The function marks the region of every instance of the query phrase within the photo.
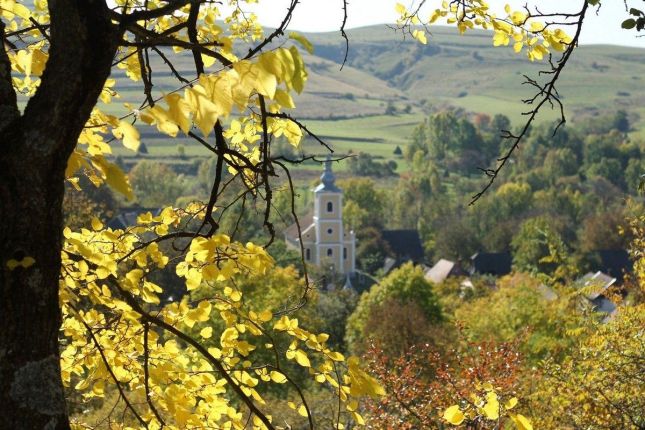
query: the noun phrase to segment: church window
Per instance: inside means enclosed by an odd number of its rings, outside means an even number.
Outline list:
[[[333,255],[333,250],[330,248],[328,248],[327,251],[327,256],[330,257]]]
[[[307,248],[306,251],[306,260],[311,260],[311,252],[309,248]]]
[[[330,228],[328,228],[327,231],[328,234],[332,234],[333,232],[334,231]]]
[[[327,212],[333,212],[333,203],[331,202],[327,202]]]
[[[345,246],[343,249],[343,259],[346,260],[347,258],[347,249]]]

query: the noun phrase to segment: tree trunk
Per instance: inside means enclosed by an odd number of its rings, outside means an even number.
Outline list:
[[[68,158],[109,74],[121,32],[108,18],[109,12],[104,0],[49,0],[51,22],[49,60],[38,91],[29,101],[22,116],[15,106],[15,96],[0,100],[0,322],[0,429],[68,429],[69,425],[60,373],[58,337],[61,321],[58,290],[61,269],[62,223],[62,205],[64,189],[64,172]],[[8,95],[6,54],[0,40],[0,95]],[[10,269],[10,260],[22,261],[26,256],[35,259],[33,266]],[[0,22],[0,36],[4,29]]]

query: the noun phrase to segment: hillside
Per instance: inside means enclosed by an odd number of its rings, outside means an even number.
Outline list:
[[[374,26],[349,31],[350,47],[347,65],[340,71],[340,64],[344,55],[344,41],[337,32],[306,34],[315,46],[314,55],[306,55],[310,76],[306,91],[296,99],[299,117],[305,119],[310,128],[333,143],[341,152],[366,150],[387,157],[397,145],[404,145],[414,125],[420,122],[431,108],[460,107],[472,112],[503,113],[516,122],[521,121],[522,98],[530,94],[522,82],[524,72],[535,76],[543,64],[528,62],[523,55],[514,54],[510,48],[494,48],[489,33],[475,30],[461,37],[453,28],[437,27],[427,46],[406,39],[385,26]],[[645,73],[642,49],[611,46],[583,46],[577,50],[562,78],[559,88],[570,121],[623,109],[631,114],[637,130],[644,130],[645,108],[639,101],[645,99],[645,86],[640,82]],[[155,89],[169,91],[177,84],[160,60],[152,60],[162,73],[155,82]],[[115,76],[124,99],[130,101],[140,101],[141,97],[121,72]],[[165,155],[174,154],[176,142],[149,133],[146,140],[152,145],[173,146],[161,152]],[[544,111],[539,120],[555,119],[555,112]],[[189,146],[187,155],[201,155],[201,148]],[[397,110],[396,115],[384,115],[389,103]],[[187,57],[186,62],[178,64],[178,70],[190,70]],[[320,150],[312,144],[306,144],[306,150]]]
[[[514,54],[511,49],[493,47],[489,33],[482,31],[470,32],[462,37],[452,28],[436,27],[428,45],[424,46],[403,38],[390,29],[379,26],[349,31],[350,47],[347,65],[377,78],[412,101],[438,105],[447,104],[463,107],[469,110],[493,113],[501,112],[516,118],[521,109],[520,99],[528,94],[521,84],[523,73],[535,74],[542,65],[529,63],[524,56]],[[582,46],[576,52],[559,86],[568,109],[574,116],[589,115],[617,109],[640,110],[639,102],[645,94],[645,87],[640,83],[645,67],[642,49],[611,46]],[[337,33],[307,34],[314,44],[316,55],[337,63],[342,62],[344,43]],[[385,99],[375,87],[371,98]],[[331,86],[327,91],[335,93]],[[356,92],[357,98],[364,95]]]

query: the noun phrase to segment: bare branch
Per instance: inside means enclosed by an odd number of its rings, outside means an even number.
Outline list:
[[[560,118],[555,127],[555,132],[566,123],[563,106],[555,85],[568,62],[573,52],[577,47],[583,24],[589,5],[588,0],[582,0],[583,4],[580,12],[566,15],[578,17],[576,32],[563,54],[555,65],[550,59],[552,69],[541,73],[551,75],[551,79],[543,85],[525,75],[525,84],[535,87],[539,90],[533,97],[522,101],[526,104],[535,104],[534,108],[524,113],[528,118],[518,135],[506,130],[501,132],[503,138],[511,141],[511,146],[497,161],[496,167],[491,169],[482,169],[489,179],[483,189],[472,197],[470,204],[471,206],[482,197],[492,186],[500,173],[515,151],[523,141],[543,106],[548,103],[550,106],[557,105],[560,111]]]
[[[259,44],[255,47],[249,50],[249,51],[245,57],[246,60],[250,58],[262,50],[266,46],[272,42],[274,38],[278,37],[283,35],[292,18],[293,11],[294,11],[300,0],[291,0],[291,3],[283,20],[276,30],[275,30]]]
[[[341,65],[340,70],[342,70],[348,58],[349,50],[349,39],[346,33],[345,28],[347,23],[348,15],[348,10],[347,12],[348,4],[348,0],[342,0],[343,4],[342,9],[343,7],[343,20],[340,29],[341,35],[345,41],[345,52],[343,60]]]

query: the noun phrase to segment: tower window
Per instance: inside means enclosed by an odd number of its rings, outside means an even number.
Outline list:
[[[333,255],[333,250],[330,248],[328,248],[327,251],[327,256],[330,257]]]
[[[347,249],[345,246],[343,249],[343,259],[346,260],[347,258]]]
[[[311,260],[311,252],[309,248],[307,248],[306,251],[306,260]]]
[[[327,231],[328,234],[332,234],[333,233],[333,229],[332,228],[328,228]]]
[[[333,203],[331,202],[327,202],[327,212],[333,212]]]

